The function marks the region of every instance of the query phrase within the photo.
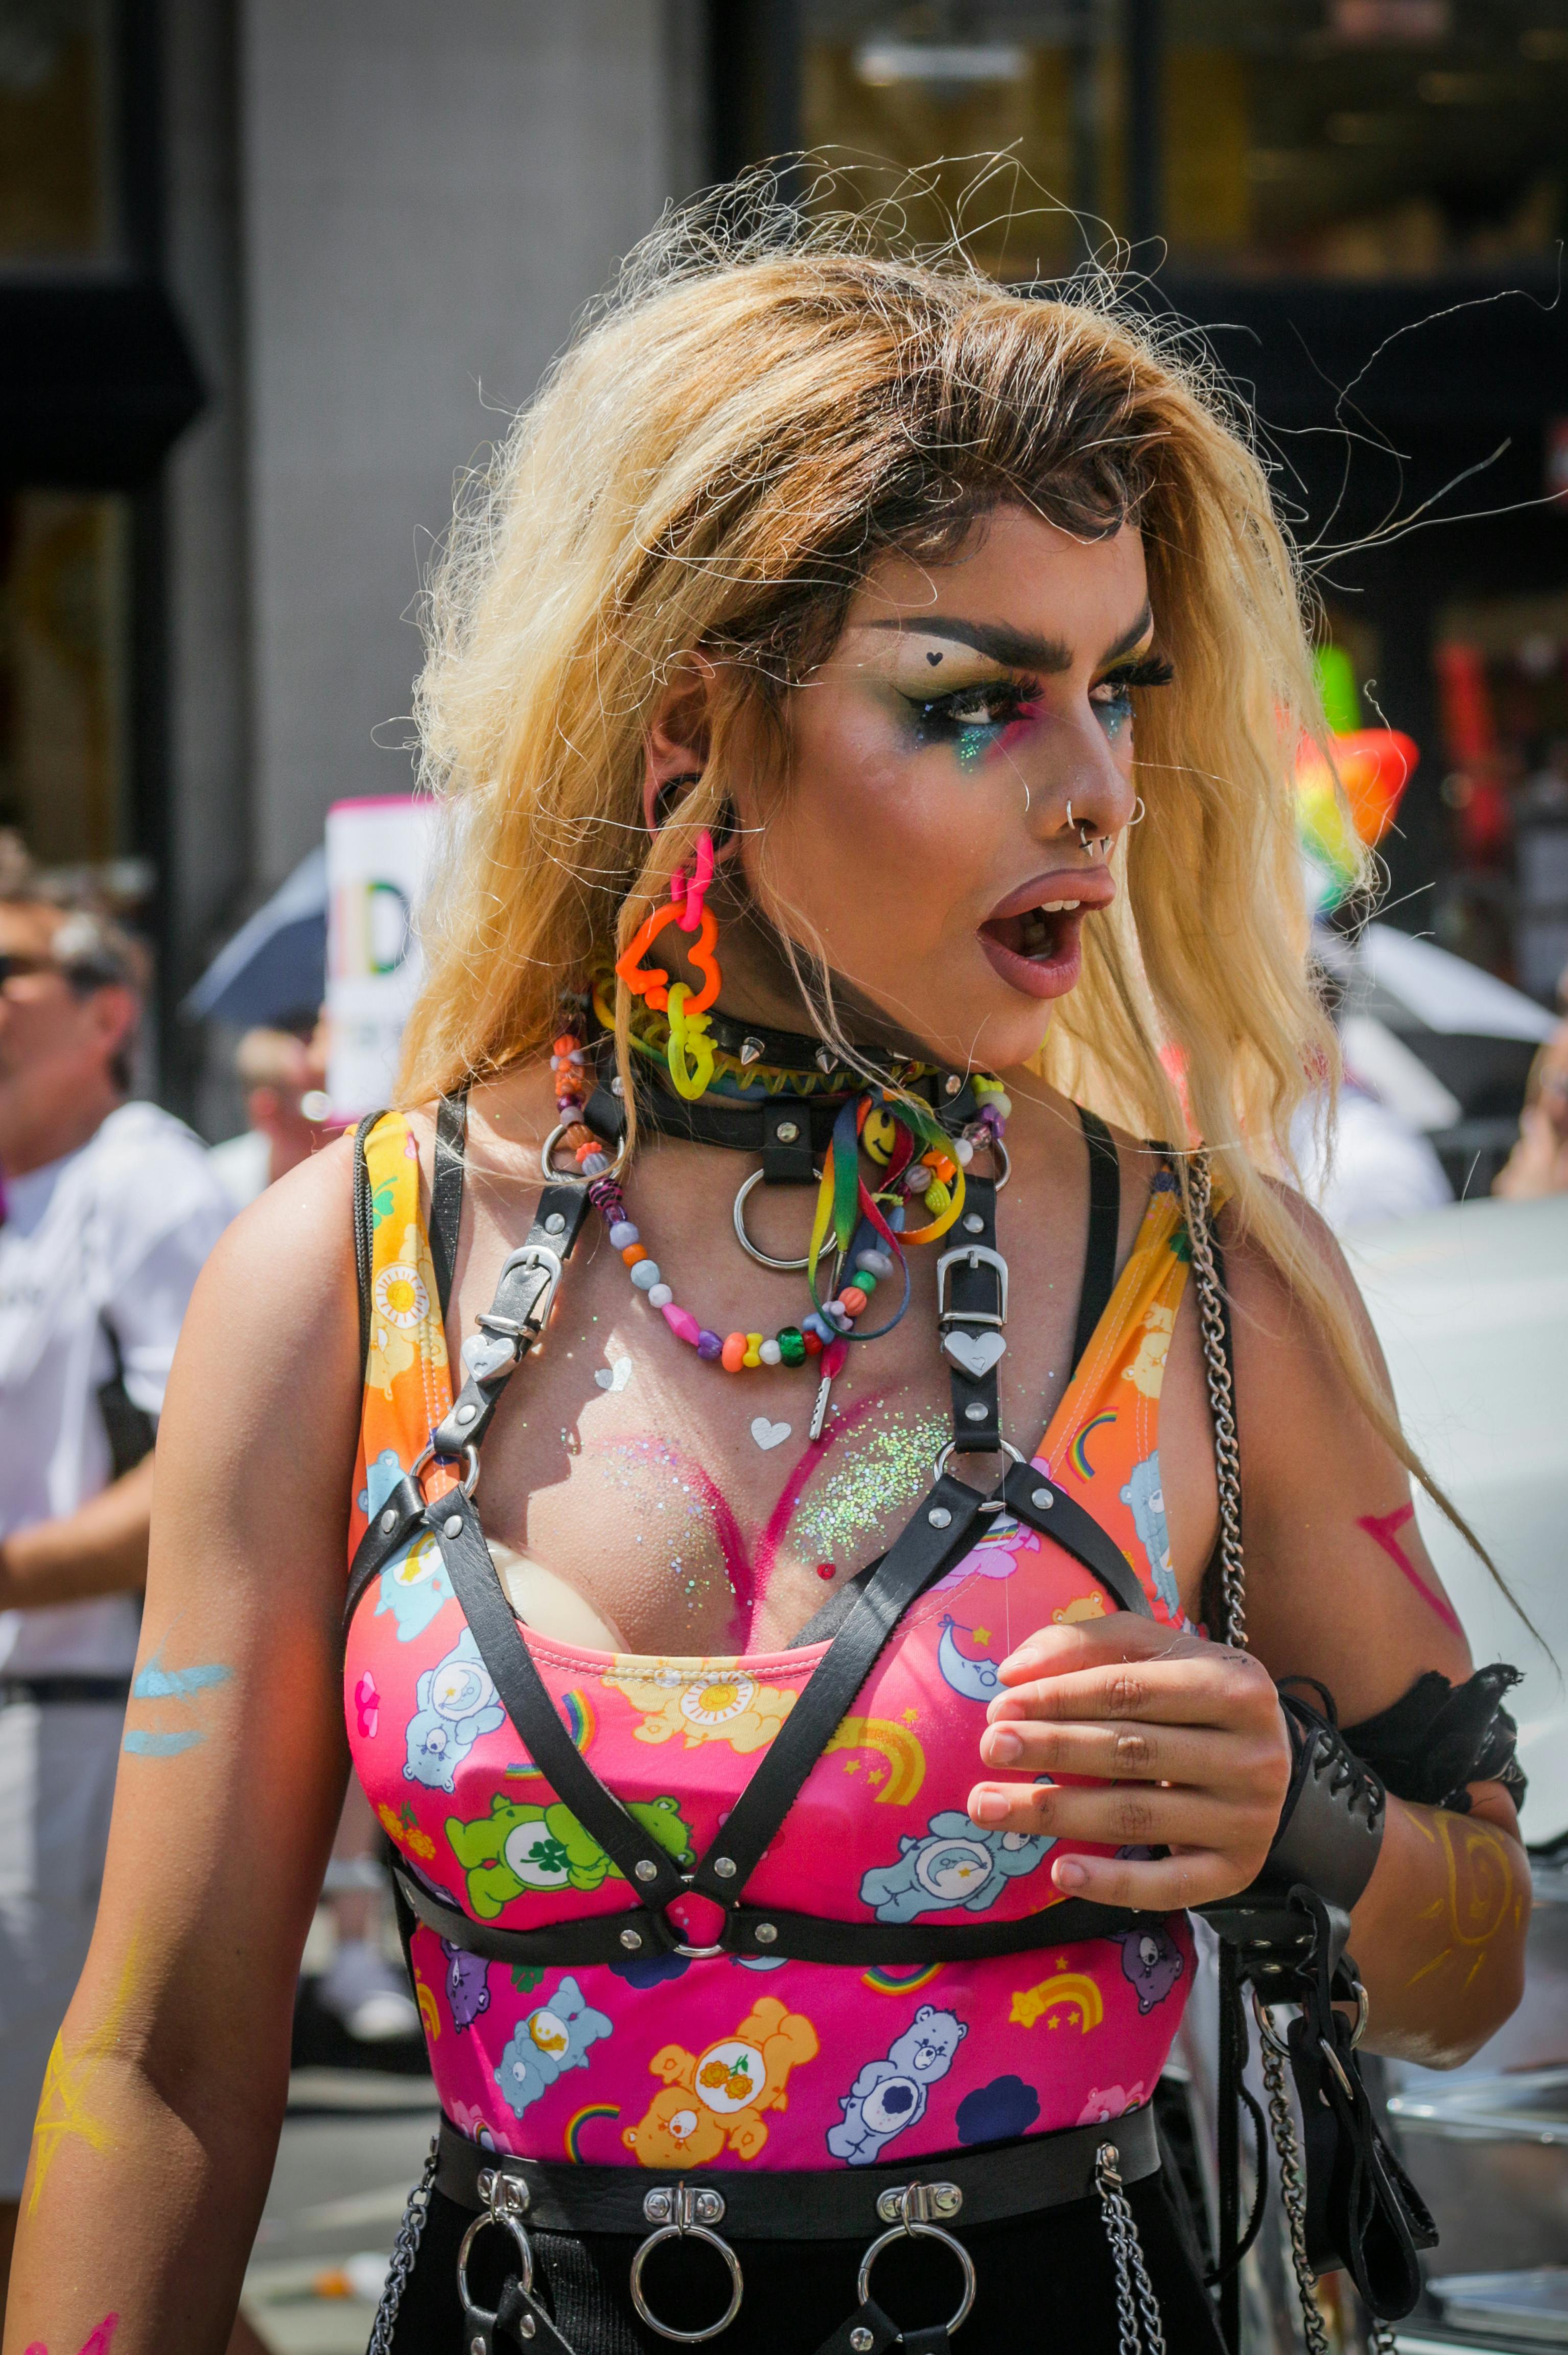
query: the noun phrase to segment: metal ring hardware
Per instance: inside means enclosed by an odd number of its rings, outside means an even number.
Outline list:
[[[938,1480],[943,1476],[948,1461],[956,1449],[957,1442],[949,1439],[942,1447],[935,1462],[933,1478]],[[1003,1454],[1021,1465],[1026,1460],[1016,1447],[1003,1438],[1000,1440],[998,1451]],[[1005,1509],[999,1500],[995,1500],[999,1509]],[[983,1504],[980,1508],[983,1512],[988,1508]]]
[[[945,2327],[949,2337],[958,2330],[971,2311],[977,2289],[976,2271],[968,2251],[951,2233],[926,2219],[932,2212],[949,2212],[962,2199],[939,2211],[932,2195],[955,2192],[956,2186],[915,2184],[899,2192],[884,2193],[878,2202],[879,2213],[888,2212],[890,2203],[898,2202],[902,2209],[902,2218],[873,2242],[861,2260],[857,2279],[857,2298],[862,2307],[869,2301],[871,2275],[878,2257],[895,2242],[906,2236],[930,2237],[947,2247],[959,2262],[964,2281],[959,2307]]]
[[[577,1182],[587,1183],[577,1172],[567,1173],[558,1172],[553,1166],[554,1151],[570,1125],[580,1125],[579,1122],[559,1123],[551,1130],[541,1149],[541,1170],[546,1183]],[[603,1177],[615,1178],[620,1175],[625,1166],[627,1151],[626,1144],[623,1140],[616,1151],[607,1171],[599,1173]]]
[[[463,1470],[459,1485],[461,1494],[466,1497],[471,1497],[477,1486],[480,1471],[480,1460],[477,1446],[468,1443],[462,1449]],[[408,1476],[417,1486],[419,1475],[427,1464],[435,1459],[438,1451],[428,1442],[409,1471]]]
[[[726,2203],[720,2191],[683,2181],[673,2186],[655,2187],[644,2196],[643,2215],[657,2227],[640,2245],[631,2260],[630,2277],[630,2296],[639,2318],[662,2339],[683,2344],[699,2344],[715,2337],[727,2328],[739,2312],[745,2292],[742,2267],[734,2249],[711,2227],[723,2220]],[[731,2295],[727,2308],[716,2321],[698,2330],[683,2331],[662,2322],[649,2307],[641,2283],[647,2257],[658,2246],[673,2238],[693,2238],[714,2249],[724,2260],[730,2276]]]
[[[1274,2028],[1272,2020],[1272,2007],[1264,2003],[1255,1984],[1250,1990],[1252,2008],[1261,2035],[1267,2045],[1283,2057],[1289,2057],[1289,2047]],[[1352,2051],[1359,2047],[1370,2019],[1370,1998],[1364,1987],[1358,1978],[1356,1985],[1357,2019],[1350,2039]],[[1349,2088],[1337,2059],[1324,2047],[1348,2093]]]
[[[457,2263],[458,2289],[465,2316],[493,2330],[496,2325],[499,2313],[474,2306],[468,2284],[467,2264],[472,2245],[481,2232],[495,2225],[510,2232],[519,2252],[519,2286],[524,2296],[531,2295],[533,2286],[534,2260],[531,2244],[518,2211],[494,2205],[480,2212],[469,2225],[461,2243]]]
[[[743,1180],[736,1195],[733,1212],[734,1230],[739,1245],[755,1263],[772,1271],[783,1273],[804,1272],[810,1265],[809,1255],[794,1258],[779,1258],[765,1252],[749,1239],[745,1221],[745,1205],[753,1188],[765,1178],[766,1171],[759,1168]]]

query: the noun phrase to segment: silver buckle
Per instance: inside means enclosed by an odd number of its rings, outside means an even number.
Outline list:
[[[970,1244],[949,1251],[939,1257],[937,1266],[938,1327],[944,1329],[950,1323],[1000,1327],[1006,1322],[1009,1278],[1007,1263],[997,1251],[979,1244]],[[959,1264],[977,1269],[982,1263],[993,1267],[1000,1278],[1001,1315],[970,1311],[959,1312],[949,1309],[946,1299],[951,1269]]]
[[[509,1274],[517,1270],[537,1271],[546,1277],[545,1284],[525,1314],[515,1322],[518,1334],[531,1343],[537,1340],[543,1332],[563,1279],[564,1269],[561,1256],[551,1245],[527,1242],[507,1257],[497,1283],[497,1291]],[[492,1331],[503,1320],[492,1319]]]
[[[710,2227],[723,2221],[726,2203],[719,2190],[682,2180],[674,2185],[652,2187],[643,2197],[643,2214],[655,2228],[640,2245],[631,2261],[630,2281],[632,2304],[641,2319],[660,2337],[683,2344],[699,2344],[725,2331],[738,2315],[744,2294],[742,2268],[733,2248]],[[696,2331],[683,2331],[664,2323],[650,2309],[641,2288],[642,2271],[649,2254],[662,2243],[676,2237],[692,2237],[713,2248],[723,2258],[730,2276],[731,2295],[727,2308],[715,2322]]]

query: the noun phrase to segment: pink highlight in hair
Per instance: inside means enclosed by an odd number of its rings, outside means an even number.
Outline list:
[[[1414,1518],[1414,1507],[1408,1501],[1391,1514],[1359,1516],[1356,1525],[1369,1535],[1398,1568],[1427,1604],[1451,1631],[1463,1639],[1464,1628],[1449,1604],[1425,1582],[1399,1542],[1397,1533]]]

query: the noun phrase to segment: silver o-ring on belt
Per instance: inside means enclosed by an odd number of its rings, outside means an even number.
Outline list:
[[[711,2227],[724,2220],[726,2202],[719,2190],[682,2181],[672,2187],[658,2187],[648,2191],[643,2201],[643,2217],[656,2227],[641,2243],[631,2259],[630,2283],[631,2298],[639,2317],[660,2336],[683,2344],[697,2344],[713,2338],[728,2328],[740,2310],[744,2293],[742,2267],[732,2247]],[[723,2259],[730,2275],[731,2295],[727,2308],[715,2322],[694,2332],[679,2329],[661,2320],[650,2308],[641,2287],[643,2266],[653,2249],[672,2239],[691,2237],[714,2249]]]

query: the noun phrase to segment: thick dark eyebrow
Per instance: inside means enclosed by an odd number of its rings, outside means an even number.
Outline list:
[[[1056,676],[1072,668],[1074,657],[1070,649],[1059,640],[1037,638],[1008,625],[934,615],[927,617],[905,617],[869,621],[861,626],[944,638],[968,646],[1005,667]],[[1147,602],[1141,612],[1100,658],[1102,666],[1112,662],[1142,642],[1152,626],[1152,611]]]

